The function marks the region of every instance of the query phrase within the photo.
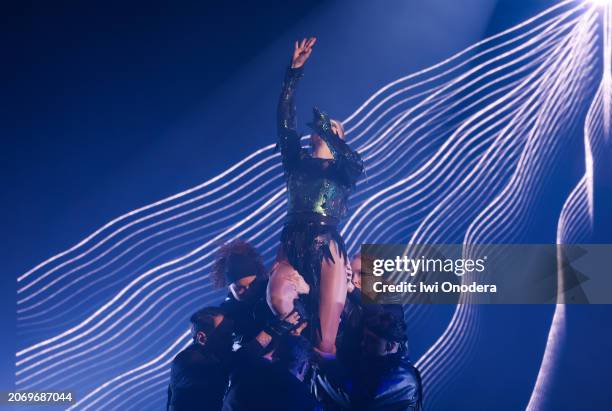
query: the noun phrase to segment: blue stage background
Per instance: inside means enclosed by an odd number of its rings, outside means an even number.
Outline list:
[[[294,39],[313,34],[319,39],[301,85],[298,112],[303,121],[315,104],[343,119],[379,88],[400,77],[436,63],[482,39],[510,27],[552,5],[553,1],[472,0],[384,1],[334,1],[203,2],[161,3],[68,3],[16,6],[2,17],[6,49],[5,108],[2,112],[4,179],[2,197],[4,266],[1,278],[2,324],[0,389],[14,389],[16,351],[34,342],[16,335],[16,277],[51,256],[67,248],[117,216],[201,183],[258,149],[273,142],[276,98]],[[487,409],[512,410],[525,408],[539,369],[554,306],[487,306],[482,308],[483,322],[509,323],[483,334],[476,357],[460,371],[471,387],[462,382],[444,387],[444,400],[434,409]],[[609,306],[569,306],[566,338],[547,409],[609,409],[612,395],[607,388],[612,363]],[[412,350],[416,358],[424,352],[448,322],[452,309],[442,306],[425,322],[409,328]],[[528,242],[554,242],[555,227],[536,220]],[[569,158],[560,177],[574,181],[584,170],[584,162]],[[559,215],[561,205],[551,201],[550,214]],[[556,181],[550,181],[550,191],[554,194]],[[468,404],[487,404],[483,408]]]

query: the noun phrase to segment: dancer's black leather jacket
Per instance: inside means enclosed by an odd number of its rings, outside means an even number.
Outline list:
[[[321,221],[336,224],[346,216],[349,193],[363,172],[363,164],[361,156],[332,131],[329,116],[315,108],[313,122],[308,125],[327,143],[334,160],[314,158],[301,145],[296,123],[296,111],[294,97],[296,86],[303,73],[303,68],[294,69],[289,67],[286,73],[278,106],[278,146],[281,150],[283,166],[287,180],[288,198],[288,220],[313,218],[321,217]]]
[[[350,369],[336,361],[321,364],[315,371],[311,382],[313,391],[326,410],[393,411],[422,411],[422,388],[420,374],[406,355],[399,353],[378,358],[374,360],[362,361]]]
[[[235,352],[226,349],[220,350],[194,343],[179,353],[172,361],[170,383],[168,387],[167,411],[189,411],[220,410],[230,374],[236,366],[262,356],[264,351],[257,340],[253,340]]]
[[[265,328],[266,324],[273,316],[273,315],[266,301],[266,294],[267,280],[261,279],[257,279],[249,288],[246,295],[240,301],[235,299],[230,292],[224,301],[221,305],[225,316],[231,319],[234,323],[233,336],[234,349],[237,349],[252,340],[261,330]]]

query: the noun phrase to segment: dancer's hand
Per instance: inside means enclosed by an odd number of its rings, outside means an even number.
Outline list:
[[[295,330],[300,323],[301,318],[298,312],[294,310],[293,312],[288,315],[284,318],[280,318],[276,316],[272,317],[267,321],[263,331],[266,335],[267,334],[273,338],[277,338],[282,336]]]
[[[283,320],[292,324],[297,325],[300,321],[301,320],[300,316],[298,312],[294,312]],[[301,332],[305,329],[308,324],[308,322],[304,321],[295,328],[289,332],[292,335],[297,336],[301,335]]]
[[[355,284],[353,282],[353,275],[352,268],[349,263],[346,265],[347,285],[347,293],[349,294],[353,292],[355,288]]]
[[[291,276],[287,279],[290,281],[294,284],[296,292],[299,294],[308,294],[310,290],[308,283],[306,283],[303,277],[295,270],[293,270],[290,275]]]
[[[296,311],[295,311],[291,313],[286,317],[285,316],[284,321],[294,325],[297,325],[300,319],[300,316],[298,312]]]
[[[291,65],[292,68],[298,68],[302,67],[312,52],[312,48],[316,42],[316,37],[312,37],[308,39],[304,38],[301,42],[296,41],[293,54]]]

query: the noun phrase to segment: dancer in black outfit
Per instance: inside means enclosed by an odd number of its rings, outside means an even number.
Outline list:
[[[241,239],[235,239],[222,245],[216,252],[211,274],[215,287],[220,288],[227,287],[228,291],[227,297],[221,306],[225,316],[231,319],[234,323],[233,333],[235,350],[255,337],[272,315],[266,303],[267,273],[261,256],[253,245]]]
[[[296,86],[303,73],[303,65],[310,55],[317,39],[311,38],[296,42],[291,64],[286,73],[278,107],[278,145],[281,151],[288,192],[288,207],[287,218],[281,236],[281,245],[268,287],[268,302],[277,315],[282,318],[295,309],[297,295],[309,293],[307,302],[310,325],[317,348],[323,353],[334,353],[336,335],[346,296],[346,272],[347,258],[344,242],[337,229],[338,225],[347,215],[349,194],[362,174],[363,164],[360,155],[346,144],[342,124],[315,108],[313,122],[308,125],[314,130],[311,136],[312,151],[302,148],[297,130],[294,97]]]
[[[172,362],[170,383],[168,388],[167,411],[190,411],[221,410],[223,400],[231,373],[235,370],[246,366],[260,359],[272,344],[282,338],[299,324],[299,317],[297,313],[292,314],[283,320],[273,317],[253,337],[250,341],[245,341],[238,351],[232,351],[232,332],[236,323],[226,315],[223,307],[207,307],[194,313],[191,317],[193,343],[177,355]]]
[[[223,405],[222,411],[251,411],[255,410],[276,411],[314,411],[317,407],[316,400],[310,392],[308,384],[304,381],[309,365],[311,346],[307,339],[301,336],[286,335],[277,341],[271,361],[263,358],[254,358],[248,363],[240,364],[231,376],[231,381]]]
[[[407,348],[406,325],[404,319],[378,305],[373,305],[364,313],[365,317],[361,323],[361,340],[358,355],[350,361],[320,361],[311,378],[317,398],[326,410],[393,411],[421,411],[423,407],[423,396],[420,372],[416,369],[409,357]]]

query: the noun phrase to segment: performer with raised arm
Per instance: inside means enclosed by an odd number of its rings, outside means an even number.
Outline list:
[[[313,131],[310,138],[311,151],[301,146],[300,137],[297,131],[294,97],[297,84],[303,73],[304,64],[311,54],[316,37],[296,42],[290,67],[287,69],[278,106],[278,146],[281,152],[288,193],[288,209],[277,260],[272,272],[267,291],[268,303],[276,314],[282,318],[296,309],[296,297],[308,293],[306,304],[312,338],[320,352],[335,353],[335,342],[340,318],[346,298],[346,272],[347,258],[345,246],[337,228],[348,212],[348,197],[363,172],[363,163],[358,153],[350,148],[344,140],[344,129],[339,121],[330,119],[328,115],[314,107],[314,119],[309,125]]]

